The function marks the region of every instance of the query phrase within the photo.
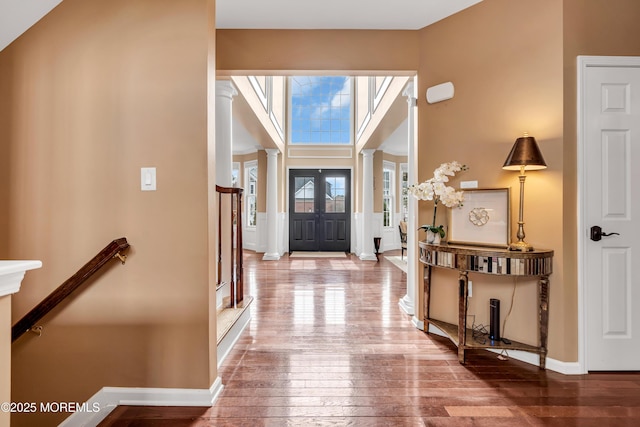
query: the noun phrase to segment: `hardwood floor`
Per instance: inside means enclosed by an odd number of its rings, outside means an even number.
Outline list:
[[[379,262],[362,262],[352,255],[342,259],[291,259],[263,262],[260,255],[248,254],[245,258],[246,293],[254,297],[252,322],[218,372],[225,387],[212,408],[119,407],[99,425],[110,426],[448,426],[640,426],[640,374],[616,373],[566,376],[512,360],[499,361],[494,354],[481,350],[468,352],[466,365],[459,365],[455,349],[447,340],[418,331],[398,306],[398,301],[406,292],[405,273],[381,256]]]

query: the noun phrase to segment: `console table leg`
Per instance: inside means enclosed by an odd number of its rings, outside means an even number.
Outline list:
[[[424,295],[424,302],[423,300],[424,308],[424,321],[425,331],[428,335],[429,331],[430,307],[431,279],[431,267],[425,264],[423,273]]]
[[[459,278],[459,308],[458,331],[458,359],[461,364],[465,364],[466,329],[467,310],[468,290],[468,279],[466,271],[461,271]]]
[[[540,369],[545,369],[546,367],[547,344],[548,332],[548,312],[549,294],[548,296],[549,288],[549,283],[548,276],[544,276],[539,278],[539,288],[538,292],[539,306],[539,320],[540,342]]]

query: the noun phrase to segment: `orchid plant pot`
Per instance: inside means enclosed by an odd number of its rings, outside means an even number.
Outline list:
[[[432,244],[440,244],[441,240],[440,234],[438,232],[434,232],[429,230],[427,230],[427,238],[426,236],[427,243]]]

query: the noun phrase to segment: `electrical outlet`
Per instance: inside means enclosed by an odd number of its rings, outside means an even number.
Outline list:
[[[468,282],[468,297],[472,297],[472,282],[470,279]]]

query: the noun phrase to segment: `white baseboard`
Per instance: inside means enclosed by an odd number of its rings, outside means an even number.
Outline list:
[[[580,375],[584,373],[580,371],[580,366],[578,362],[565,362],[547,357],[546,360],[546,369],[566,375]],[[539,354],[524,351],[512,350],[508,350],[509,359],[510,358],[521,361],[539,367]],[[439,336],[448,337],[444,333],[433,325],[429,324],[429,332]],[[501,353],[501,350],[487,349],[487,350],[497,354]]]
[[[224,387],[219,376],[209,389],[185,389],[163,388],[140,388],[104,387],[88,400],[84,406],[89,410],[75,412],[61,423],[60,427],[93,427],[97,425],[103,420],[119,405],[141,406],[198,406],[209,407],[213,405]]]
[[[406,295],[404,297],[399,299],[399,305],[401,309],[405,314],[413,316],[414,314],[414,308],[413,304]]]
[[[411,323],[418,329],[424,331],[424,321],[419,320],[416,316],[412,316]]]
[[[583,373],[579,371],[579,364],[576,362],[565,362],[547,357],[546,360],[546,369],[566,375],[579,375]],[[538,354],[524,351],[512,350],[508,350],[508,357],[520,361],[536,366],[540,366]],[[497,354],[502,352],[499,350],[489,349],[487,350]]]
[[[565,362],[554,359],[547,357],[546,361],[546,365],[547,369],[567,375],[582,375],[587,373],[582,370],[579,362]]]
[[[224,337],[217,347],[217,366],[220,367],[222,363],[240,337],[245,328],[247,327],[251,319],[251,306],[249,305],[242,313]]]

